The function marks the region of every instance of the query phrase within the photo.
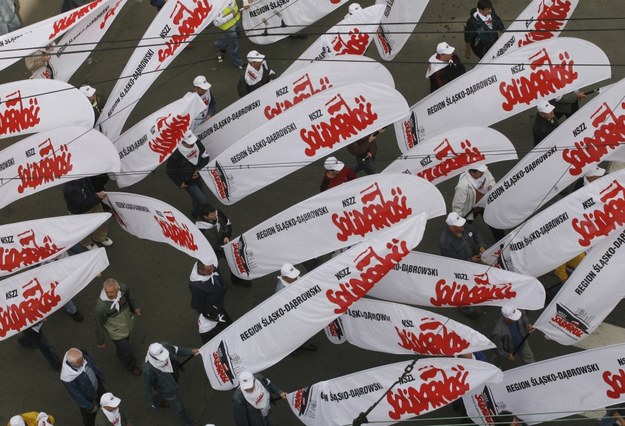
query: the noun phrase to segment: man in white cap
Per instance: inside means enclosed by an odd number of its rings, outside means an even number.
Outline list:
[[[106,392],[100,399],[100,410],[99,410],[95,420],[95,426],[133,426],[127,420],[124,414],[120,410],[119,406],[122,400],[109,392]]]
[[[465,66],[461,61],[457,54],[454,53],[455,48],[444,42],[437,44],[436,53],[431,56],[429,60],[429,65],[425,77],[430,80],[430,94],[466,72]]]
[[[152,343],[149,347],[143,368],[144,384],[144,401],[154,409],[170,406],[185,426],[192,426],[193,422],[179,398],[179,387],[177,381],[178,373],[179,368],[173,358],[180,357],[198,356],[200,353],[198,349],[194,349],[183,347],[178,347],[165,342],[160,343]]]
[[[206,107],[195,118],[191,128],[192,131],[198,126],[214,116],[216,112],[216,102],[211,90],[211,84],[207,81],[205,76],[199,74],[193,81],[193,91],[199,95]]]
[[[469,18],[466,23],[464,28],[465,54],[465,59],[471,59],[471,51],[481,59],[495,43],[499,37],[499,33],[505,30],[503,22],[494,9],[491,0],[478,0],[476,8],[471,9]]]
[[[247,58],[248,63],[244,75],[240,78],[238,86],[238,92],[240,97],[243,97],[277,77],[277,75],[274,70],[269,67],[264,55],[255,50],[253,50],[248,53]]]
[[[260,374],[253,374],[248,371],[242,371],[238,376],[239,386],[234,392],[232,399],[233,405],[235,426],[270,426],[270,407],[271,397],[280,398],[284,400],[287,398],[287,393],[283,391],[269,380]]]
[[[537,106],[537,112],[532,130],[533,132],[534,146],[538,145],[545,138],[558,127],[559,124],[554,112],[555,106],[547,101],[540,101]]]
[[[321,192],[357,178],[357,176],[353,170],[335,157],[331,156],[324,161],[324,166],[325,172],[320,185],[320,192]]]
[[[505,360],[513,363],[519,358],[527,364],[535,362],[533,353],[526,339],[528,335],[534,331],[534,327],[529,322],[524,312],[517,308],[509,304],[504,304],[501,309],[501,315],[494,327],[491,336],[491,340],[496,346],[496,354],[491,361],[498,366]]]
[[[471,225],[477,216],[483,214],[484,208],[477,204],[495,185],[495,180],[485,164],[473,165],[472,168],[461,174],[458,183],[455,188],[451,209],[467,220]],[[496,242],[504,237],[505,233],[501,230],[490,227]]]
[[[94,111],[94,125],[97,121],[106,102],[106,99],[104,99],[98,94],[96,94],[96,89],[89,85],[82,85],[79,89],[82,94],[88,99],[91,104],[92,108]]]
[[[201,206],[207,202],[207,195],[210,191],[200,176],[200,170],[204,168],[208,165],[210,158],[204,147],[201,143],[197,143],[197,137],[190,131],[188,131],[174,152],[168,159],[166,163],[166,170],[169,177],[177,186],[179,189],[186,190],[192,199],[192,208],[191,217],[194,222],[201,214]]]
[[[70,348],[66,353],[63,360],[60,377],[63,384],[80,409],[82,420],[84,426],[94,426],[94,424],[100,398],[106,391],[103,384],[104,380],[102,373],[97,367],[91,357],[86,353],[76,348]]]

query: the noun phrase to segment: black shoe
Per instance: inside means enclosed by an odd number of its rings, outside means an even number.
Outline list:
[[[82,322],[84,319],[83,315],[78,311],[75,312],[71,314],[70,315],[74,321],[78,322]]]

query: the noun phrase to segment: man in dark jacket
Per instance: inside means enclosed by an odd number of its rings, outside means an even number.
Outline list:
[[[555,106],[547,101],[541,101],[537,107],[537,112],[532,130],[533,132],[534,146],[538,145],[545,138],[558,127],[559,123],[554,111]]]
[[[430,82],[430,93],[432,93],[441,87],[463,74],[466,70],[464,65],[459,58],[454,52],[456,49],[445,42],[442,42],[437,45],[436,53],[430,57],[428,69],[426,76]]]
[[[189,287],[191,294],[191,307],[199,313],[207,312],[213,305],[223,309],[225,301],[225,294],[228,289],[219,273],[214,265],[205,265],[198,261],[194,266],[189,278]]]
[[[510,305],[506,304],[501,307],[501,316],[495,325],[491,334],[491,340],[496,346],[496,354],[491,361],[494,365],[499,365],[506,360],[513,363],[520,357],[523,362],[527,364],[535,362],[534,355],[526,339],[527,335],[534,331],[534,327],[529,322],[524,312]]]
[[[492,5],[491,0],[478,0],[477,7],[471,10],[469,19],[467,21],[464,29],[465,51],[465,55],[466,59],[471,59],[471,51],[481,59],[499,38],[499,32],[503,32],[505,28],[502,20],[495,12]]]
[[[103,385],[104,379],[102,373],[96,366],[93,360],[87,353],[75,348],[70,348],[66,353],[63,360],[60,377],[61,381],[79,407],[84,426],[94,426],[95,420],[99,406],[98,405],[100,398],[106,391]]]
[[[191,426],[194,424],[179,398],[179,387],[177,381],[177,377],[176,364],[172,358],[181,357],[198,356],[200,353],[198,349],[194,349],[182,347],[178,347],[165,342],[160,343],[152,343],[149,347],[143,368],[144,384],[144,401],[155,409],[169,405],[180,419],[182,424],[186,426]]]
[[[201,206],[201,212],[200,216],[196,222],[196,225],[207,239],[218,257],[224,257],[222,246],[228,243],[230,240],[232,232],[232,225],[229,219],[223,211],[219,210],[210,204],[206,203]]]
[[[377,136],[385,131],[383,127],[382,129],[364,137],[352,143],[347,146],[348,151],[356,158],[356,162],[352,170],[356,175],[360,170],[364,170],[367,175],[375,174],[374,160],[378,150],[377,143]]]
[[[96,192],[89,177],[87,177],[64,183],[63,192],[68,211],[72,214],[94,213],[103,212],[101,202],[106,196],[105,191]],[[114,243],[108,236],[108,224],[105,222],[95,230],[92,234],[85,237],[80,243],[84,247],[89,250],[96,249],[97,247],[96,243],[106,247],[110,246]]]
[[[270,403],[271,397],[279,397],[283,400],[287,398],[287,393],[283,391],[272,383],[266,378],[259,374],[252,375],[249,371],[243,371],[238,375],[239,383],[239,387],[234,391],[232,400],[233,404],[234,417],[236,426],[270,426]]]
[[[240,78],[237,89],[240,97],[243,97],[274,79],[278,77],[274,70],[269,67],[264,55],[255,50],[253,50],[248,53],[247,58],[248,63],[244,75]]]
[[[199,217],[201,206],[206,202],[207,194],[209,190],[200,175],[200,170],[206,167],[210,160],[209,156],[204,147],[201,143],[197,143],[197,138],[190,130],[184,137],[177,148],[167,161],[166,166],[167,173],[169,177],[179,188],[187,191],[192,199],[192,212],[191,216],[194,221]]]

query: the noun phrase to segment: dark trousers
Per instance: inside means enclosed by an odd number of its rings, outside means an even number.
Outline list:
[[[178,417],[183,425],[188,426],[192,426],[193,422],[180,400],[178,392],[172,397],[172,396],[165,398],[161,394],[157,393],[153,395],[153,402],[156,407],[160,406],[163,400],[168,401],[171,407],[174,412]]]
[[[129,337],[118,340],[112,340],[116,347],[116,354],[119,359],[123,362],[125,368],[129,371],[131,371],[136,368],[136,360],[133,354],[131,346],[129,341]]]
[[[40,332],[36,332],[29,328],[23,331],[20,335],[17,340],[20,345],[30,348],[38,348],[46,359],[52,368],[58,371],[61,369],[61,360],[52,347],[48,339]]]
[[[92,413],[85,409],[79,406],[83,424],[85,426],[95,426],[95,419],[97,415],[97,410]],[[93,403],[99,405],[100,399],[103,394],[107,392],[103,384],[99,381],[97,392],[98,400]]]

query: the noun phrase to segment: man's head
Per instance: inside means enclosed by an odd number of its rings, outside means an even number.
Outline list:
[[[248,371],[242,371],[239,375],[238,380],[239,378],[239,383],[242,391],[249,393],[253,393],[255,386],[255,379],[252,373]]]
[[[113,300],[117,298],[120,287],[118,281],[112,278],[108,278],[103,284],[103,289],[106,295],[109,300]]]
[[[336,159],[337,158],[332,156],[327,158],[324,162],[324,167],[329,178],[333,178],[337,176],[340,171],[344,168],[345,164],[342,162]]]
[[[95,98],[96,89],[91,86],[87,85],[82,85],[79,89],[81,93],[85,96],[92,102],[96,99]]]
[[[185,135],[181,141],[181,144],[188,148],[193,148],[195,145],[197,141],[197,137],[189,130]]]
[[[295,282],[298,278],[300,274],[300,271],[291,264],[290,263],[286,263],[282,266],[281,271],[281,277],[284,282],[288,284]]]
[[[553,105],[547,101],[542,101],[537,105],[537,109],[540,116],[547,120],[551,120],[554,118],[555,114],[554,112],[555,106]]]
[[[442,42],[437,45],[436,51],[438,59],[442,61],[443,62],[448,62],[452,60],[455,48],[451,46],[447,43],[446,42]]]
[[[462,237],[463,232],[466,221],[467,220],[457,214],[458,213],[452,211],[448,215],[446,221],[449,229],[454,235],[458,237]]]
[[[483,176],[487,169],[487,165],[478,165],[480,166],[475,166],[475,167],[468,170],[468,172],[474,180],[475,179],[479,179]]]
[[[197,271],[199,275],[208,276],[212,275],[213,274],[215,270],[215,266],[213,265],[205,265],[202,263],[198,261],[197,266]]]
[[[112,393],[108,392],[103,394],[100,400],[100,404],[102,408],[108,411],[114,411],[119,405],[122,399],[115,397]]]
[[[491,0],[478,0],[477,7],[477,8],[481,14],[486,16],[490,14],[491,14],[493,7]]]
[[[205,76],[199,75],[193,80],[193,84],[195,92],[199,95],[201,96],[205,94],[210,88],[211,84],[207,82]]]
[[[156,342],[151,344],[150,345],[148,351],[148,355],[152,358],[159,361],[166,361],[169,357],[169,353],[165,347],[160,343]]]
[[[66,359],[68,364],[75,368],[79,368],[82,367],[85,361],[84,358],[82,351],[76,348],[70,348],[66,353]]]
[[[265,57],[266,56],[262,54],[255,50],[253,50],[248,53],[247,58],[248,63],[255,69],[258,71],[261,67]]]
[[[501,309],[501,314],[503,318],[506,323],[513,323],[517,321],[521,318],[522,314],[520,310],[509,304],[504,304]]]
[[[218,212],[216,208],[210,204],[206,203],[201,206],[201,215],[204,219],[212,222],[216,221],[218,216]]]

